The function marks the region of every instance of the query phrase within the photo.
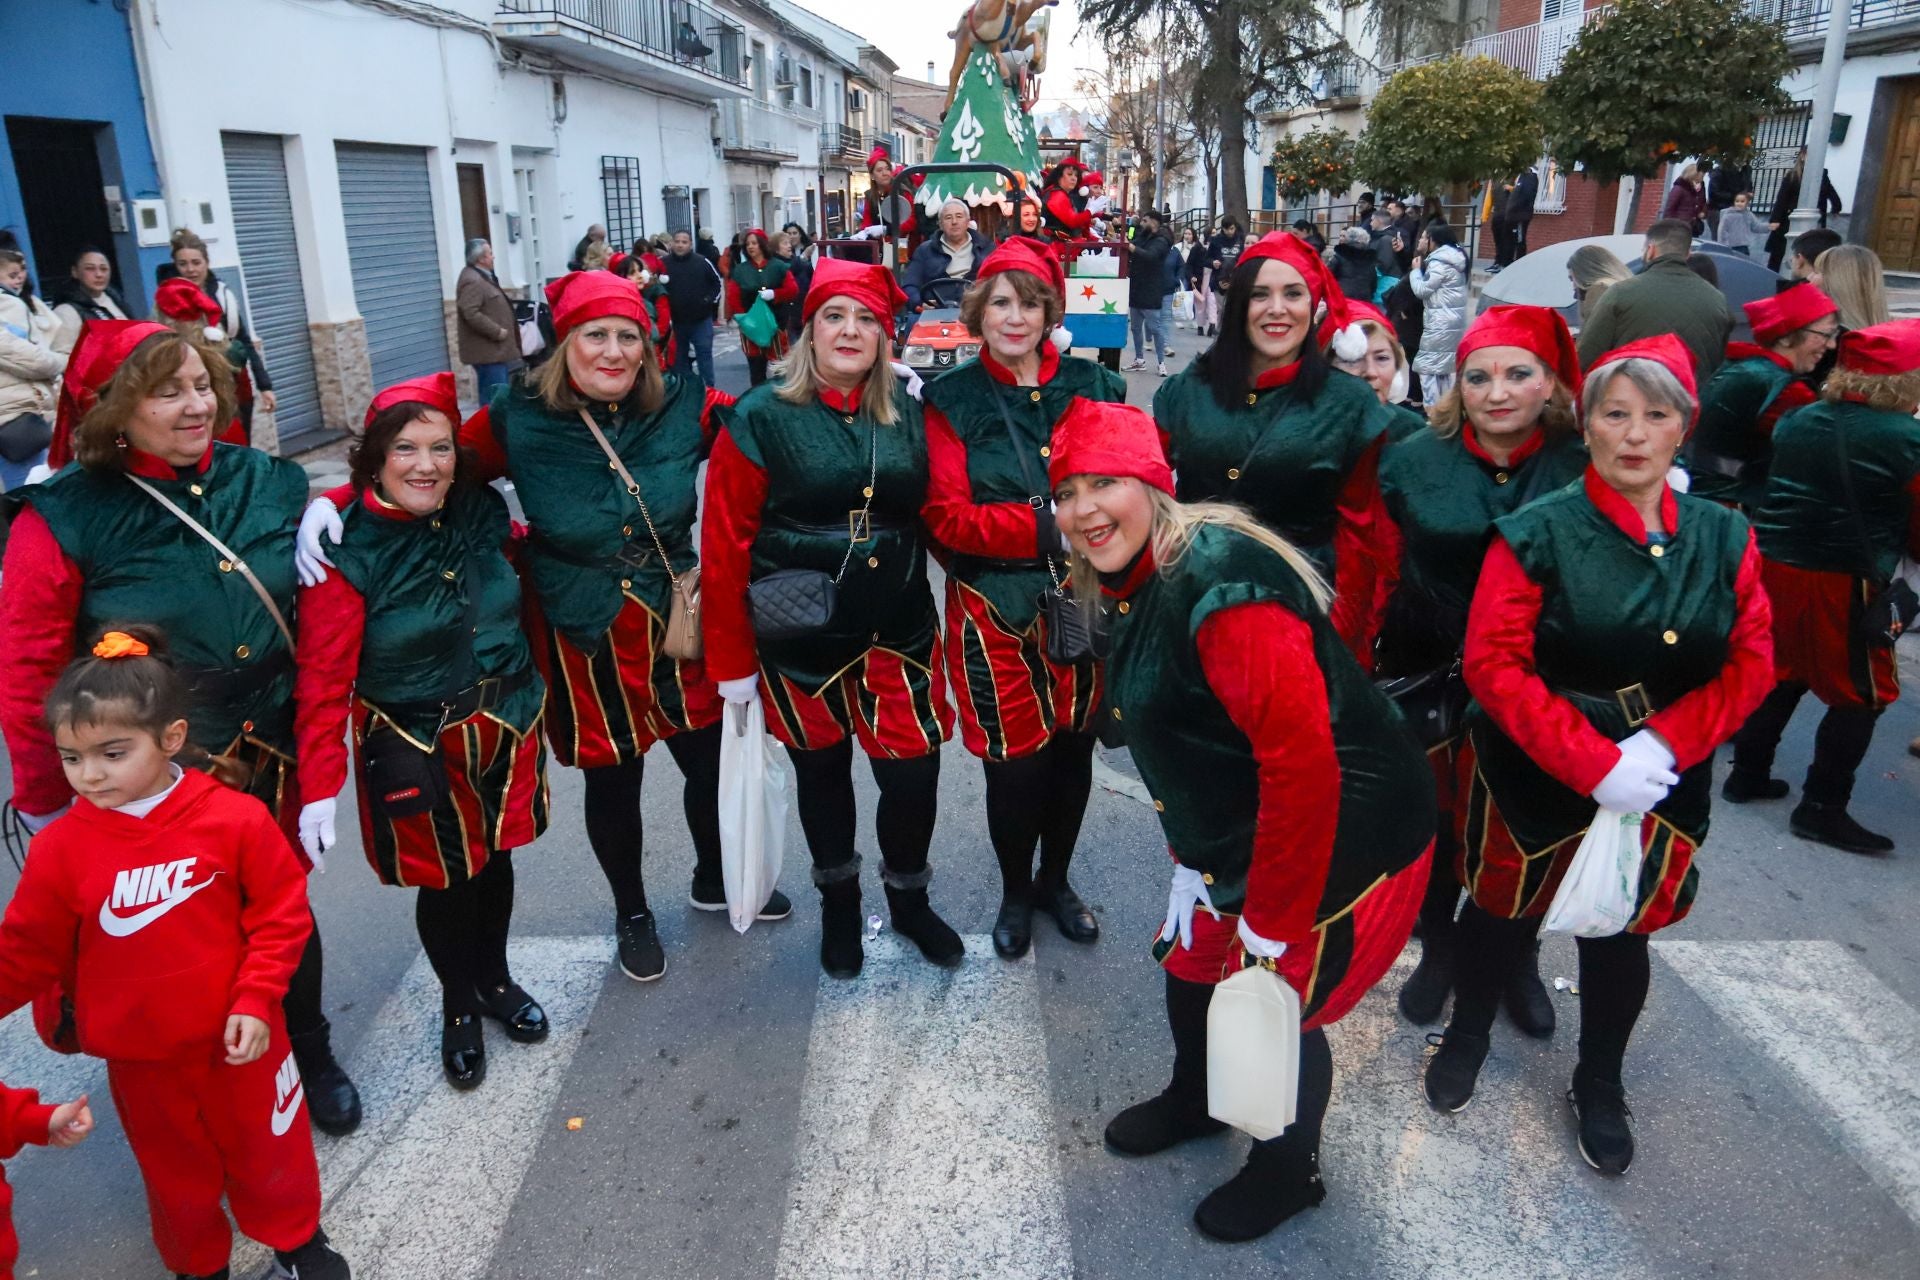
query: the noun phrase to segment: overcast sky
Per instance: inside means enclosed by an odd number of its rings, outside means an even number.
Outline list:
[[[957,27],[967,5],[962,0],[814,0],[798,0],[808,8],[867,38],[897,63],[902,75],[924,78],[928,60],[935,62],[934,81],[944,83],[952,64],[955,43],[946,34]],[[1050,11],[1049,70],[1043,75],[1040,109],[1045,110],[1063,101],[1081,105],[1073,87],[1083,69],[1103,59],[1089,37],[1076,39],[1080,32],[1076,0],[1064,0]]]

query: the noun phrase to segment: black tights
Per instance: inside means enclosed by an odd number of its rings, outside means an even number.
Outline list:
[[[612,891],[617,914],[623,919],[648,912],[642,868],[644,843],[640,803],[645,759],[637,757],[619,764],[586,769],[585,819],[589,842]],[[721,876],[717,801],[721,726],[717,724],[701,729],[677,733],[662,741],[684,776],[683,809],[696,854],[695,881],[718,884]]]
[[[1165,976],[1166,1009],[1176,1049],[1171,1091],[1204,1102],[1207,1087],[1206,1026],[1213,985],[1182,980],[1170,974]],[[1331,1097],[1333,1070],[1330,1043],[1323,1027],[1301,1032],[1295,1121],[1278,1140],[1298,1145],[1302,1151],[1317,1153]]]
[[[1858,768],[1866,755],[1880,711],[1867,706],[1829,706],[1816,731],[1814,751],[1804,784],[1804,799],[1816,803],[1844,806],[1849,802]],[[1735,736],[1733,767],[1744,775],[1762,779],[1770,774],[1778,745],[1799,701],[1809,688],[1805,682],[1781,682],[1773,690]]]
[[[984,761],[988,830],[1003,877],[1003,892],[1009,896],[1028,891],[1032,883],[1035,844],[1040,850],[1040,885],[1053,890],[1063,886],[1091,791],[1094,738],[1089,734],[1061,734],[1035,755],[998,762]]]
[[[443,1009],[450,1016],[479,1012],[478,989],[510,982],[506,951],[514,898],[515,878],[509,849],[494,853],[478,876],[445,889],[420,889],[416,899],[416,927],[424,950],[443,988]]]
[[[1441,829],[1436,835],[1431,872],[1418,917],[1424,957],[1430,949],[1450,947],[1454,939],[1454,924],[1460,901],[1460,885],[1454,874],[1455,841],[1447,827],[1450,820],[1442,814]]]
[[[1628,1040],[1645,1003],[1650,984],[1649,935],[1624,933],[1603,938],[1578,938],[1580,1015],[1579,1059],[1581,1067],[1598,1079],[1618,1085]],[[1536,916],[1507,920],[1492,915],[1469,901],[1462,909],[1456,928],[1457,953],[1453,1012],[1448,1030],[1478,1035],[1488,1035],[1508,976],[1527,961],[1544,917]]]
[[[769,362],[769,357],[762,355],[758,356],[748,355],[746,359],[749,371],[750,387],[760,385],[766,381]]]
[[[318,925],[309,908],[312,928],[283,1000],[283,1014],[289,1035],[293,1036],[326,1029],[327,1023],[324,1013],[322,989],[323,969],[323,951]]]
[[[846,740],[815,750],[787,749],[795,771],[797,808],[815,868],[824,869],[842,867],[854,858],[857,818],[852,778],[852,741]],[[876,814],[876,835],[886,869],[908,875],[926,869],[936,813],[939,760],[938,752],[912,759],[869,758],[869,766],[880,793]]]

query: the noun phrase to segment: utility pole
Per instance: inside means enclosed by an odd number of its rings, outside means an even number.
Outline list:
[[[1821,195],[1824,185],[1825,163],[1839,81],[1843,63],[1853,0],[1830,0],[1830,9],[1806,149],[1806,160],[1801,173],[1797,207],[1792,211],[1787,229],[1789,239],[1819,225]]]

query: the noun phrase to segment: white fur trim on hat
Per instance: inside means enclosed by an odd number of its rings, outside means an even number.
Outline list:
[[[1050,342],[1056,347],[1060,354],[1066,355],[1072,346],[1072,333],[1063,325],[1058,325],[1051,330],[1048,336]]]
[[[226,336],[224,332],[219,326],[209,325],[204,328],[203,335],[205,341],[211,344],[219,344],[226,342]]]
[[[1405,363],[1401,363],[1397,368],[1389,389],[1389,404],[1399,404],[1406,400],[1410,387],[1410,371]]]
[[[1345,361],[1356,361],[1365,358],[1369,345],[1369,338],[1362,324],[1356,320],[1341,329],[1335,330],[1332,336],[1331,347],[1336,358]],[[1321,305],[1321,312],[1325,311],[1324,300]]]
[[[1683,468],[1677,465],[1670,468],[1666,478],[1670,488],[1677,493],[1688,493],[1690,489],[1690,474]]]

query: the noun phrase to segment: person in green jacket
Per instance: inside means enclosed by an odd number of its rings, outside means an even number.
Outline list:
[[[1735,319],[1724,294],[1686,266],[1693,238],[1689,223],[1665,218],[1649,226],[1643,248],[1644,268],[1640,273],[1609,288],[1582,327],[1577,345],[1582,363],[1591,366],[1602,353],[1642,338],[1671,332],[1679,336],[1695,357],[1697,376],[1707,378],[1722,364]]]

